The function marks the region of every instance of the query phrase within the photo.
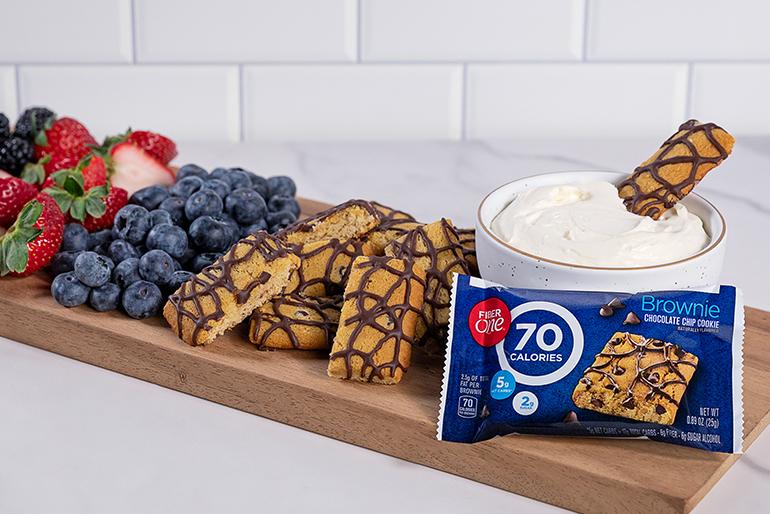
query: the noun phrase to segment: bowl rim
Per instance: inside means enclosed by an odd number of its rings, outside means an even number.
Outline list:
[[[687,196],[693,195],[698,198],[714,211],[718,215],[722,225],[721,231],[718,237],[711,235],[711,243],[697,253],[688,257],[674,261],[660,264],[636,267],[610,267],[575,264],[542,257],[522,250],[500,239],[483,221],[481,215],[482,208],[489,198],[500,190],[518,182],[543,176],[572,173],[590,172],[599,173],[612,173],[618,175],[624,175],[621,171],[594,169],[592,170],[567,170],[533,174],[513,180],[499,186],[488,193],[480,202],[477,209],[477,223],[494,242],[516,253],[529,258],[567,268],[573,268],[604,271],[628,271],[651,270],[665,268],[682,264],[689,261],[694,260],[712,251],[720,245],[726,236],[727,226],[725,218],[712,202],[695,192],[690,192]]]

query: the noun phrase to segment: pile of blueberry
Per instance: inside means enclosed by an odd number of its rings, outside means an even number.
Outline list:
[[[252,233],[264,230],[274,233],[295,222],[301,210],[295,198],[296,186],[291,178],[283,176],[264,178],[239,168],[218,168],[209,173],[198,165],[188,164],[179,169],[175,184],[169,187],[151,186],[137,191],[115,217],[113,228],[89,234],[80,224],[66,224],[62,245],[49,267],[54,277],[51,289],[53,297],[61,305],[72,307],[86,303],[98,311],[108,311],[121,307],[131,317],[140,319],[158,315],[167,297],[193,275],[212,263],[240,239]]]

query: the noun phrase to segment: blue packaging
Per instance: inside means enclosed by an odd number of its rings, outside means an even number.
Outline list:
[[[736,287],[722,285],[713,292],[687,290],[628,293],[512,289],[466,275],[455,275],[437,436],[439,440],[472,443],[511,433],[614,437],[639,437],[717,452],[741,453],[743,439],[742,352],[744,322],[742,294]]]

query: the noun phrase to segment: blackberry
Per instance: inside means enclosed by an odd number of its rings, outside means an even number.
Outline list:
[[[6,115],[0,112],[0,140],[4,140],[10,138],[10,123]]]
[[[18,175],[23,169],[26,164],[34,160],[34,146],[30,141],[15,136],[0,142],[0,168],[13,174]]]
[[[15,126],[15,136],[21,138],[33,141],[38,131],[42,130],[49,121],[54,119],[56,115],[54,112],[44,107],[32,107],[25,110],[18,119]]]

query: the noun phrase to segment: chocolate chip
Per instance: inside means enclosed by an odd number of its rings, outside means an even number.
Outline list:
[[[614,309],[621,309],[625,308],[625,305],[619,298],[615,297],[606,305]]]
[[[653,340],[651,344],[652,347],[657,348],[662,348],[665,344],[665,343],[659,340]]]
[[[655,408],[656,413],[660,415],[664,414],[666,411],[666,410],[662,405],[658,404]]]
[[[605,305],[601,307],[599,311],[599,315],[602,317],[611,317],[614,313],[614,309],[607,305]]]
[[[678,346],[674,346],[674,350],[673,351],[677,358],[681,359],[683,358],[685,354],[684,350],[680,347]]]
[[[309,313],[306,311],[302,310],[297,310],[294,314],[298,317],[308,317]]]
[[[618,376],[623,374],[625,373],[625,369],[623,367],[616,365],[613,370],[613,374]]]
[[[623,322],[623,325],[631,324],[633,325],[637,325],[641,323],[641,321],[636,314],[632,311],[630,311]]]
[[[633,409],[635,406],[635,401],[633,397],[633,396],[628,395],[621,403],[622,406],[628,409]]]
[[[660,377],[658,373],[651,373],[646,377],[647,381],[651,384],[655,384],[659,383],[660,379]]]
[[[594,398],[589,402],[594,406],[600,408],[604,406],[604,402],[600,399],[598,398]]]

